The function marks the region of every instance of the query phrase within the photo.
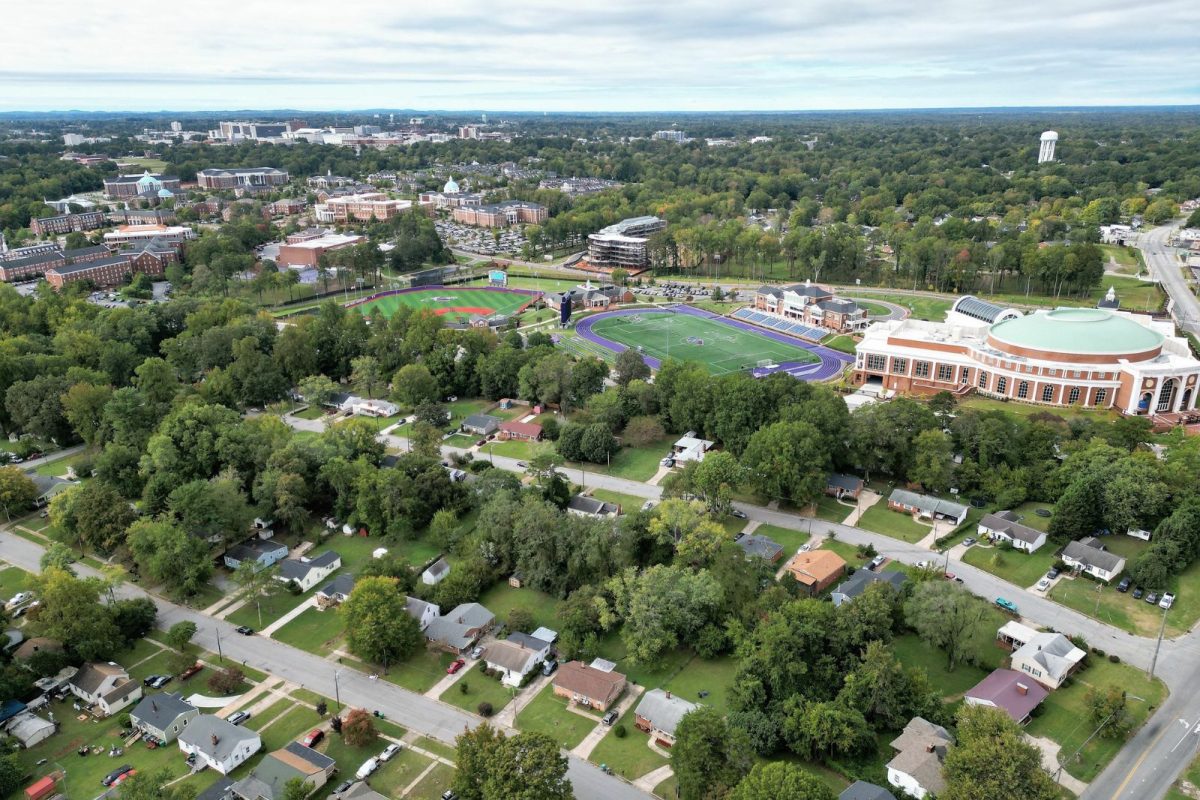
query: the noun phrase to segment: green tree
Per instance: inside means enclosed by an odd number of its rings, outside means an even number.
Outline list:
[[[917,670],[906,670],[892,652],[880,642],[876,641],[868,645],[861,662],[846,677],[845,683],[837,698],[838,703],[858,710],[875,729],[899,730],[914,716],[937,719],[941,712],[942,703],[939,695],[932,689],[924,672]]]
[[[944,492],[950,485],[952,479],[953,461],[952,443],[949,437],[941,431],[931,429],[920,432],[914,442],[913,463],[908,474],[909,480],[922,485],[928,492],[939,493]]]
[[[1111,685],[1103,689],[1095,686],[1089,687],[1084,699],[1091,721],[1097,728],[1101,737],[1106,738],[1122,739],[1127,736],[1132,726],[1127,706],[1126,691],[1117,686]]]
[[[834,792],[820,779],[811,773],[794,764],[780,761],[757,763],[728,796],[729,800],[837,800]]]
[[[166,643],[172,648],[181,652],[185,650],[197,632],[197,625],[193,622],[185,620],[174,624],[169,628],[166,634]]]
[[[285,783],[281,794],[279,800],[306,800],[312,790],[310,784],[306,782],[303,777],[295,777]]]
[[[790,500],[797,505],[806,505],[823,493],[830,466],[829,453],[818,430],[810,424],[802,422],[781,423],[762,428],[751,436],[741,461],[757,489],[767,497]]]
[[[109,608],[101,603],[102,582],[94,578],[78,578],[65,571],[52,567],[42,573],[37,582],[37,594],[41,602],[38,614],[32,625],[39,634],[62,642],[69,651],[81,660],[106,660],[123,646],[121,633],[114,622]]]
[[[244,537],[253,516],[246,497],[235,480],[222,477],[209,480],[197,480],[184,483],[170,493],[167,499],[167,508],[173,518],[184,531],[204,542],[211,540],[227,543],[238,541]]]
[[[18,468],[10,466],[2,466],[0,470],[0,504],[4,509],[7,519],[11,520],[13,512],[22,512],[30,507],[39,494],[36,485],[31,478]]]
[[[15,753],[0,756],[0,794],[7,796],[13,796],[25,784],[26,772],[18,761]]]
[[[195,800],[196,791],[194,787],[177,784],[171,787],[172,776],[170,770],[164,769],[156,771],[140,771],[121,782],[119,790],[119,800]]]
[[[382,577],[367,577],[357,581],[351,594],[339,608],[347,633],[347,644],[350,651],[367,662],[382,664],[386,670],[388,665],[404,660],[422,646],[421,632],[416,622],[405,610],[405,597],[398,589],[396,579]]]
[[[351,360],[351,381],[359,390],[364,392],[368,398],[374,398],[377,390],[384,380],[382,368],[377,358],[364,355]]]
[[[50,518],[67,541],[78,543],[81,553],[86,545],[103,553],[112,553],[125,542],[125,532],[137,517],[129,502],[110,485],[100,480],[93,480],[60,493],[52,501],[50,507]]]
[[[636,416],[627,421],[623,434],[624,440],[633,447],[640,447],[648,445],[661,439],[666,435],[661,422],[654,416]]]
[[[435,402],[441,399],[441,394],[437,380],[426,366],[419,364],[408,364],[397,371],[392,380],[392,396],[398,402],[407,406],[416,406],[422,403]]]
[[[101,432],[104,408],[111,398],[113,391],[110,386],[99,386],[84,382],[80,382],[73,385],[60,399],[67,420],[78,436],[89,446],[96,446]]]
[[[703,460],[696,465],[692,474],[692,487],[705,501],[712,512],[718,514],[725,514],[730,510],[732,492],[740,488],[744,472],[736,457],[726,451],[709,452]]]
[[[40,560],[40,566],[43,571],[49,568],[54,567],[73,574],[71,566],[76,559],[72,550],[64,544],[59,542],[53,542],[45,549]]]
[[[453,791],[463,800],[485,800],[484,783],[504,739],[505,735],[486,722],[459,735],[456,740],[456,769],[453,782]]]
[[[753,762],[753,753],[748,737],[740,729],[732,728],[719,712],[709,706],[700,706],[683,717],[676,728],[676,742],[672,749],[672,766],[678,781],[680,796],[684,800],[698,800],[724,797],[749,773]]]
[[[136,521],[129,529],[127,543],[135,562],[144,575],[164,585],[169,594],[176,597],[191,597],[205,587],[213,569],[209,548],[206,542],[168,520],[147,518]]]
[[[908,601],[904,604],[904,614],[907,622],[927,644],[943,649],[947,657],[947,669],[952,672],[968,650],[972,636],[986,615],[987,606],[957,583],[948,581],[926,581],[917,585]]]
[[[987,706],[963,705],[957,715],[957,741],[945,756],[943,773],[947,788],[938,795],[943,800],[1054,800],[1060,793],[1051,776],[1041,767],[1041,752],[1024,738],[1019,727],[1001,710]]]
[[[627,348],[617,355],[614,366],[615,380],[620,387],[624,388],[633,380],[645,380],[651,376],[651,369],[645,362],[644,357],[633,348]]]
[[[831,758],[849,756],[863,751],[873,743],[873,732],[862,714],[856,709],[845,707],[839,703],[808,701],[797,695],[785,703],[785,717],[783,725],[783,735],[790,749],[804,758]]]
[[[327,377],[320,374],[309,376],[300,381],[297,388],[300,395],[310,406],[320,409],[339,391],[338,385]]]

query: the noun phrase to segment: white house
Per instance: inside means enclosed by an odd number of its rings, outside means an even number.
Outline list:
[[[519,687],[526,676],[537,668],[545,659],[549,652],[550,643],[521,633],[513,633],[505,640],[497,641],[487,645],[483,658],[488,667],[502,674],[501,681],[506,686]]]
[[[1045,533],[1019,523],[1020,516],[1010,510],[1005,510],[983,516],[977,527],[978,534],[989,538],[994,542],[1008,543],[1015,549],[1030,553],[1035,552],[1046,543],[1047,538]]]
[[[317,591],[316,596],[318,609],[324,609],[337,606],[348,598],[352,591],[355,584],[354,576],[343,573]]]
[[[311,559],[306,557],[284,559],[279,564],[277,579],[285,583],[294,581],[304,593],[308,591],[327,578],[342,565],[340,555],[332,551],[327,551]]]
[[[377,417],[384,418],[394,416],[399,413],[399,407],[393,403],[385,400],[357,398],[357,402],[351,404],[350,409],[355,415]]]
[[[119,712],[142,697],[142,683],[131,679],[127,672],[119,665],[112,662],[105,663],[85,663],[68,682],[68,687],[74,695],[89,705],[95,705],[100,713],[105,716]]]
[[[421,582],[426,585],[435,585],[441,582],[450,572],[450,566],[444,558],[440,558],[421,573]]]
[[[210,715],[199,715],[179,733],[178,742],[181,750],[188,755],[196,755],[197,759],[220,773],[227,775],[261,749],[261,739],[255,731],[234,725],[223,719]]]
[[[674,452],[674,458],[677,462],[702,461],[706,453],[713,447],[714,442],[697,438],[692,431],[675,442],[672,448]]]
[[[920,717],[914,717],[905,727],[901,735],[891,742],[891,747],[898,752],[886,766],[889,784],[920,800],[930,794],[937,795],[945,789],[946,784],[942,774],[942,764],[952,739],[945,729]]]
[[[1109,582],[1123,571],[1126,563],[1124,558],[1110,552],[1094,537],[1087,537],[1080,540],[1071,542],[1063,549],[1061,557],[1063,562],[1072,568],[1090,575],[1105,582]]]
[[[1072,674],[1078,669],[1086,654],[1061,633],[1036,632],[1021,646],[1013,651],[1010,669],[1028,674],[1036,681],[1048,689],[1056,689]]]
[[[406,612],[418,622],[421,631],[425,631],[431,622],[440,616],[440,609],[438,605],[421,600],[410,596],[406,596]]]

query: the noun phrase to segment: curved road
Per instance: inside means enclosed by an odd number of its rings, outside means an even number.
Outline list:
[[[1179,221],[1175,221],[1140,234],[1137,246],[1141,251],[1152,276],[1159,281],[1172,300],[1171,307],[1172,315],[1181,328],[1200,336],[1200,303],[1182,272],[1183,266],[1176,256],[1176,248],[1167,243],[1179,225]]]

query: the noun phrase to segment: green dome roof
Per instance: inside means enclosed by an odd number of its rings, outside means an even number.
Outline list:
[[[1099,309],[1067,309],[1061,308],[1049,312],[1032,314],[1016,319],[1005,320],[991,327],[990,334],[995,341],[1025,348],[1051,352],[1101,355],[1145,352],[1161,346],[1164,340],[1162,335],[1130,319]]]

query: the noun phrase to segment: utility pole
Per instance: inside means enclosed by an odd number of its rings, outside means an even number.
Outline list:
[[[1161,646],[1165,630],[1165,626],[1168,609],[1164,607],[1162,618],[1154,652],[1149,672],[1149,678],[1152,682],[1154,678],[1157,660]]]
[[[338,707],[338,711],[342,710],[342,706],[340,700],[340,689],[338,681],[339,670],[335,670],[334,674],[335,690],[335,698]]]
[[[224,662],[223,661],[223,655],[220,635],[219,626],[214,626],[214,630],[216,638],[216,642],[220,661]]]

